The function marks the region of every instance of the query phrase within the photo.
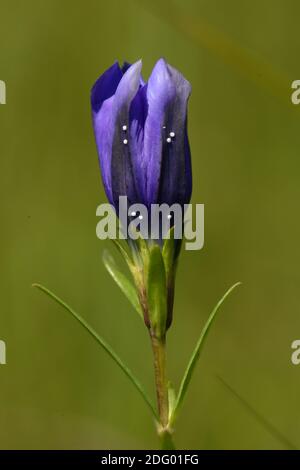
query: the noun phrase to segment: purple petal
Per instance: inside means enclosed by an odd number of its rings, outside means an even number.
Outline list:
[[[136,186],[139,196],[139,200],[145,204],[146,199],[146,171],[145,164],[143,167],[144,137],[144,129],[146,118],[148,113],[147,90],[147,84],[143,87],[140,87],[131,104],[130,111],[130,143],[131,157]]]
[[[131,203],[136,201],[137,196],[131,161],[131,139],[129,131],[129,112],[131,103],[139,88],[140,84],[140,76],[142,64],[140,60],[128,68],[119,84],[114,97],[113,104],[113,119],[114,135],[112,145],[111,175],[112,187],[112,196],[115,206],[118,207],[118,199],[120,195],[126,195]]]
[[[101,75],[95,83],[91,91],[91,103],[93,112],[96,113],[99,111],[104,101],[109,98],[114,94],[121,79],[123,75],[118,63],[116,62],[108,69]]]
[[[174,99],[176,95],[176,89],[165,61],[161,58],[156,64],[149,79],[147,91],[148,109],[148,115],[145,123],[144,138],[144,152],[141,163],[141,171],[146,170],[146,196],[148,204],[157,202],[159,188],[163,150],[163,128],[167,123],[169,105]]]
[[[189,83],[176,69],[169,65],[166,65],[176,88],[176,95],[169,107],[165,140],[163,146],[163,160],[161,172],[161,182],[159,192],[159,201],[171,204],[175,202],[182,204],[188,203],[191,196],[192,186],[190,149],[187,134],[187,104],[191,91],[191,87]],[[166,139],[170,140],[170,133],[175,136],[171,140],[171,142],[167,142]]]
[[[110,203],[113,204],[111,181],[111,168],[112,146],[114,132],[113,117],[113,105],[114,95],[110,99],[105,100],[100,110],[97,114],[93,112],[93,119],[94,131],[100,165],[102,178],[103,183],[107,197]]]
[[[115,92],[115,108],[119,110],[125,106],[128,111],[131,102],[135,95],[139,87],[140,76],[141,74],[142,62],[143,61],[139,60],[128,68],[127,69],[119,83],[117,88]]]
[[[134,188],[129,155],[129,145],[125,146],[123,142],[126,137],[123,133],[122,126],[126,125],[128,129],[130,104],[139,86],[141,62],[138,62],[127,69],[123,76],[120,68],[116,68],[116,64],[103,74],[94,86],[92,94],[97,105],[93,107],[93,116],[94,130],[103,182],[108,200],[113,204],[117,203],[119,195],[134,195]],[[99,108],[99,97],[103,98],[105,95],[104,91],[109,89],[108,82],[109,76],[113,82],[113,87],[110,88],[110,92],[114,89],[114,94],[110,97],[102,102]],[[117,69],[122,76],[115,90],[116,78],[118,74]]]
[[[131,64],[126,61],[124,61],[124,62],[121,69],[123,74],[130,68],[132,64]],[[141,75],[140,78],[140,86],[144,86],[145,84],[144,80],[143,79]]]

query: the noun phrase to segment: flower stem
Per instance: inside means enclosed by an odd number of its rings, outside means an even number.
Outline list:
[[[158,408],[160,423],[158,433],[161,443],[161,450],[174,450],[175,448],[172,437],[172,432],[168,426],[169,418],[169,408],[168,389],[166,371],[166,339],[165,337],[158,339],[155,335],[151,334],[151,338],[154,360],[154,365],[156,389]]]
[[[160,423],[162,430],[166,429],[168,425],[169,413],[168,392],[166,372],[166,342],[165,337],[161,338],[157,338],[155,335],[150,333],[151,337],[152,346],[154,359],[154,365],[155,377],[157,400]]]
[[[159,417],[160,421],[158,429],[158,433],[161,443],[161,450],[174,450],[175,448],[172,437],[172,431],[169,426],[169,409],[168,388],[168,384],[166,372],[166,337],[159,339],[154,334],[150,334],[151,338],[154,360],[154,365],[156,389]]]
[[[176,448],[174,444],[171,431],[167,429],[166,429],[159,433],[159,435],[161,442],[161,450],[175,450]]]

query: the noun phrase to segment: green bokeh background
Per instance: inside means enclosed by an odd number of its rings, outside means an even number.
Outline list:
[[[281,449],[286,446],[263,426],[218,379],[219,375],[296,446],[300,446],[300,408],[298,404],[300,385],[300,368],[291,364],[291,342],[300,337],[299,294],[299,196],[300,109],[290,103],[291,81],[300,78],[299,29],[300,4],[295,0],[206,0],[148,1],[0,0],[0,78],[7,84],[7,104],[0,107],[1,203],[1,299],[0,336],[7,344],[7,364],[0,366],[0,448],[89,448],[116,449],[156,448],[157,439],[150,414],[130,383],[80,326],[57,305],[31,287],[32,282],[41,282],[64,298],[106,338],[142,380],[154,398],[151,352],[146,330],[102,265],[101,252],[110,245],[95,238],[96,206],[106,200],[101,183],[90,117],[89,92],[94,81],[115,59],[133,61],[143,57],[145,77],[161,55],[183,72],[193,86],[189,115],[189,131],[193,157],[194,203],[205,203],[205,249],[182,253],[178,276],[174,323],[168,339],[169,374],[177,386],[201,328],[214,304],[229,286],[239,280],[244,283],[225,304],[208,340],[179,419],[175,438],[178,448],[237,449]]]

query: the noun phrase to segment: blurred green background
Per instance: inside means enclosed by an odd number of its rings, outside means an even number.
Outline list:
[[[237,449],[284,449],[284,443],[260,424],[220,381],[219,375],[296,446],[300,446],[300,409],[299,404],[300,368],[291,364],[291,341],[300,338],[299,296],[299,189],[300,108],[291,104],[291,81],[300,78],[299,35],[300,4],[295,0],[183,0],[174,1],[96,0],[26,0],[0,0],[0,78],[7,84],[7,104],[0,107],[1,203],[1,299],[0,336],[7,344],[7,365],[0,366],[0,448],[89,448],[116,449],[155,448],[158,444],[150,414],[130,383],[80,326],[54,302],[31,287],[32,282],[41,282],[66,300],[106,338],[142,380],[154,398],[152,362],[147,331],[103,267],[100,253],[110,245],[95,238],[96,206],[106,200],[101,183],[90,115],[89,91],[96,78],[115,61],[143,59],[145,78],[158,58],[163,56],[189,79],[193,87],[189,115],[189,132],[193,158],[194,202],[205,204],[205,248],[201,251],[183,251],[179,268],[173,326],[168,337],[169,374],[177,386],[202,326],[212,307],[229,286],[239,280],[244,283],[226,302],[208,340],[179,419],[175,439],[178,448]]]

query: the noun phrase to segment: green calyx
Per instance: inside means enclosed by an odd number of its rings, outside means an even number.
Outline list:
[[[173,307],[175,275],[181,240],[174,240],[174,228],[172,228],[163,242],[162,247],[160,244],[146,241],[140,236],[136,242],[137,252],[137,262],[138,268],[135,277],[135,282],[139,295],[141,304],[144,314],[145,322],[153,335],[158,338],[164,338],[167,330],[171,324]]]
[[[166,332],[167,316],[167,291],[166,272],[163,258],[161,250],[158,245],[153,245],[149,250],[149,259],[148,268],[146,274],[146,286],[148,310],[151,331],[154,336],[159,339],[164,337]]]
[[[175,278],[177,263],[181,245],[181,240],[174,239],[174,228],[172,228],[164,240],[162,245],[152,241],[145,240],[140,236],[130,246],[130,251],[118,241],[114,239],[114,243],[125,261],[132,275],[133,283],[118,269],[111,257],[106,252],[104,255],[104,263],[109,272],[136,310],[144,319],[145,323],[152,335],[159,339],[164,337],[171,324],[173,307]]]

